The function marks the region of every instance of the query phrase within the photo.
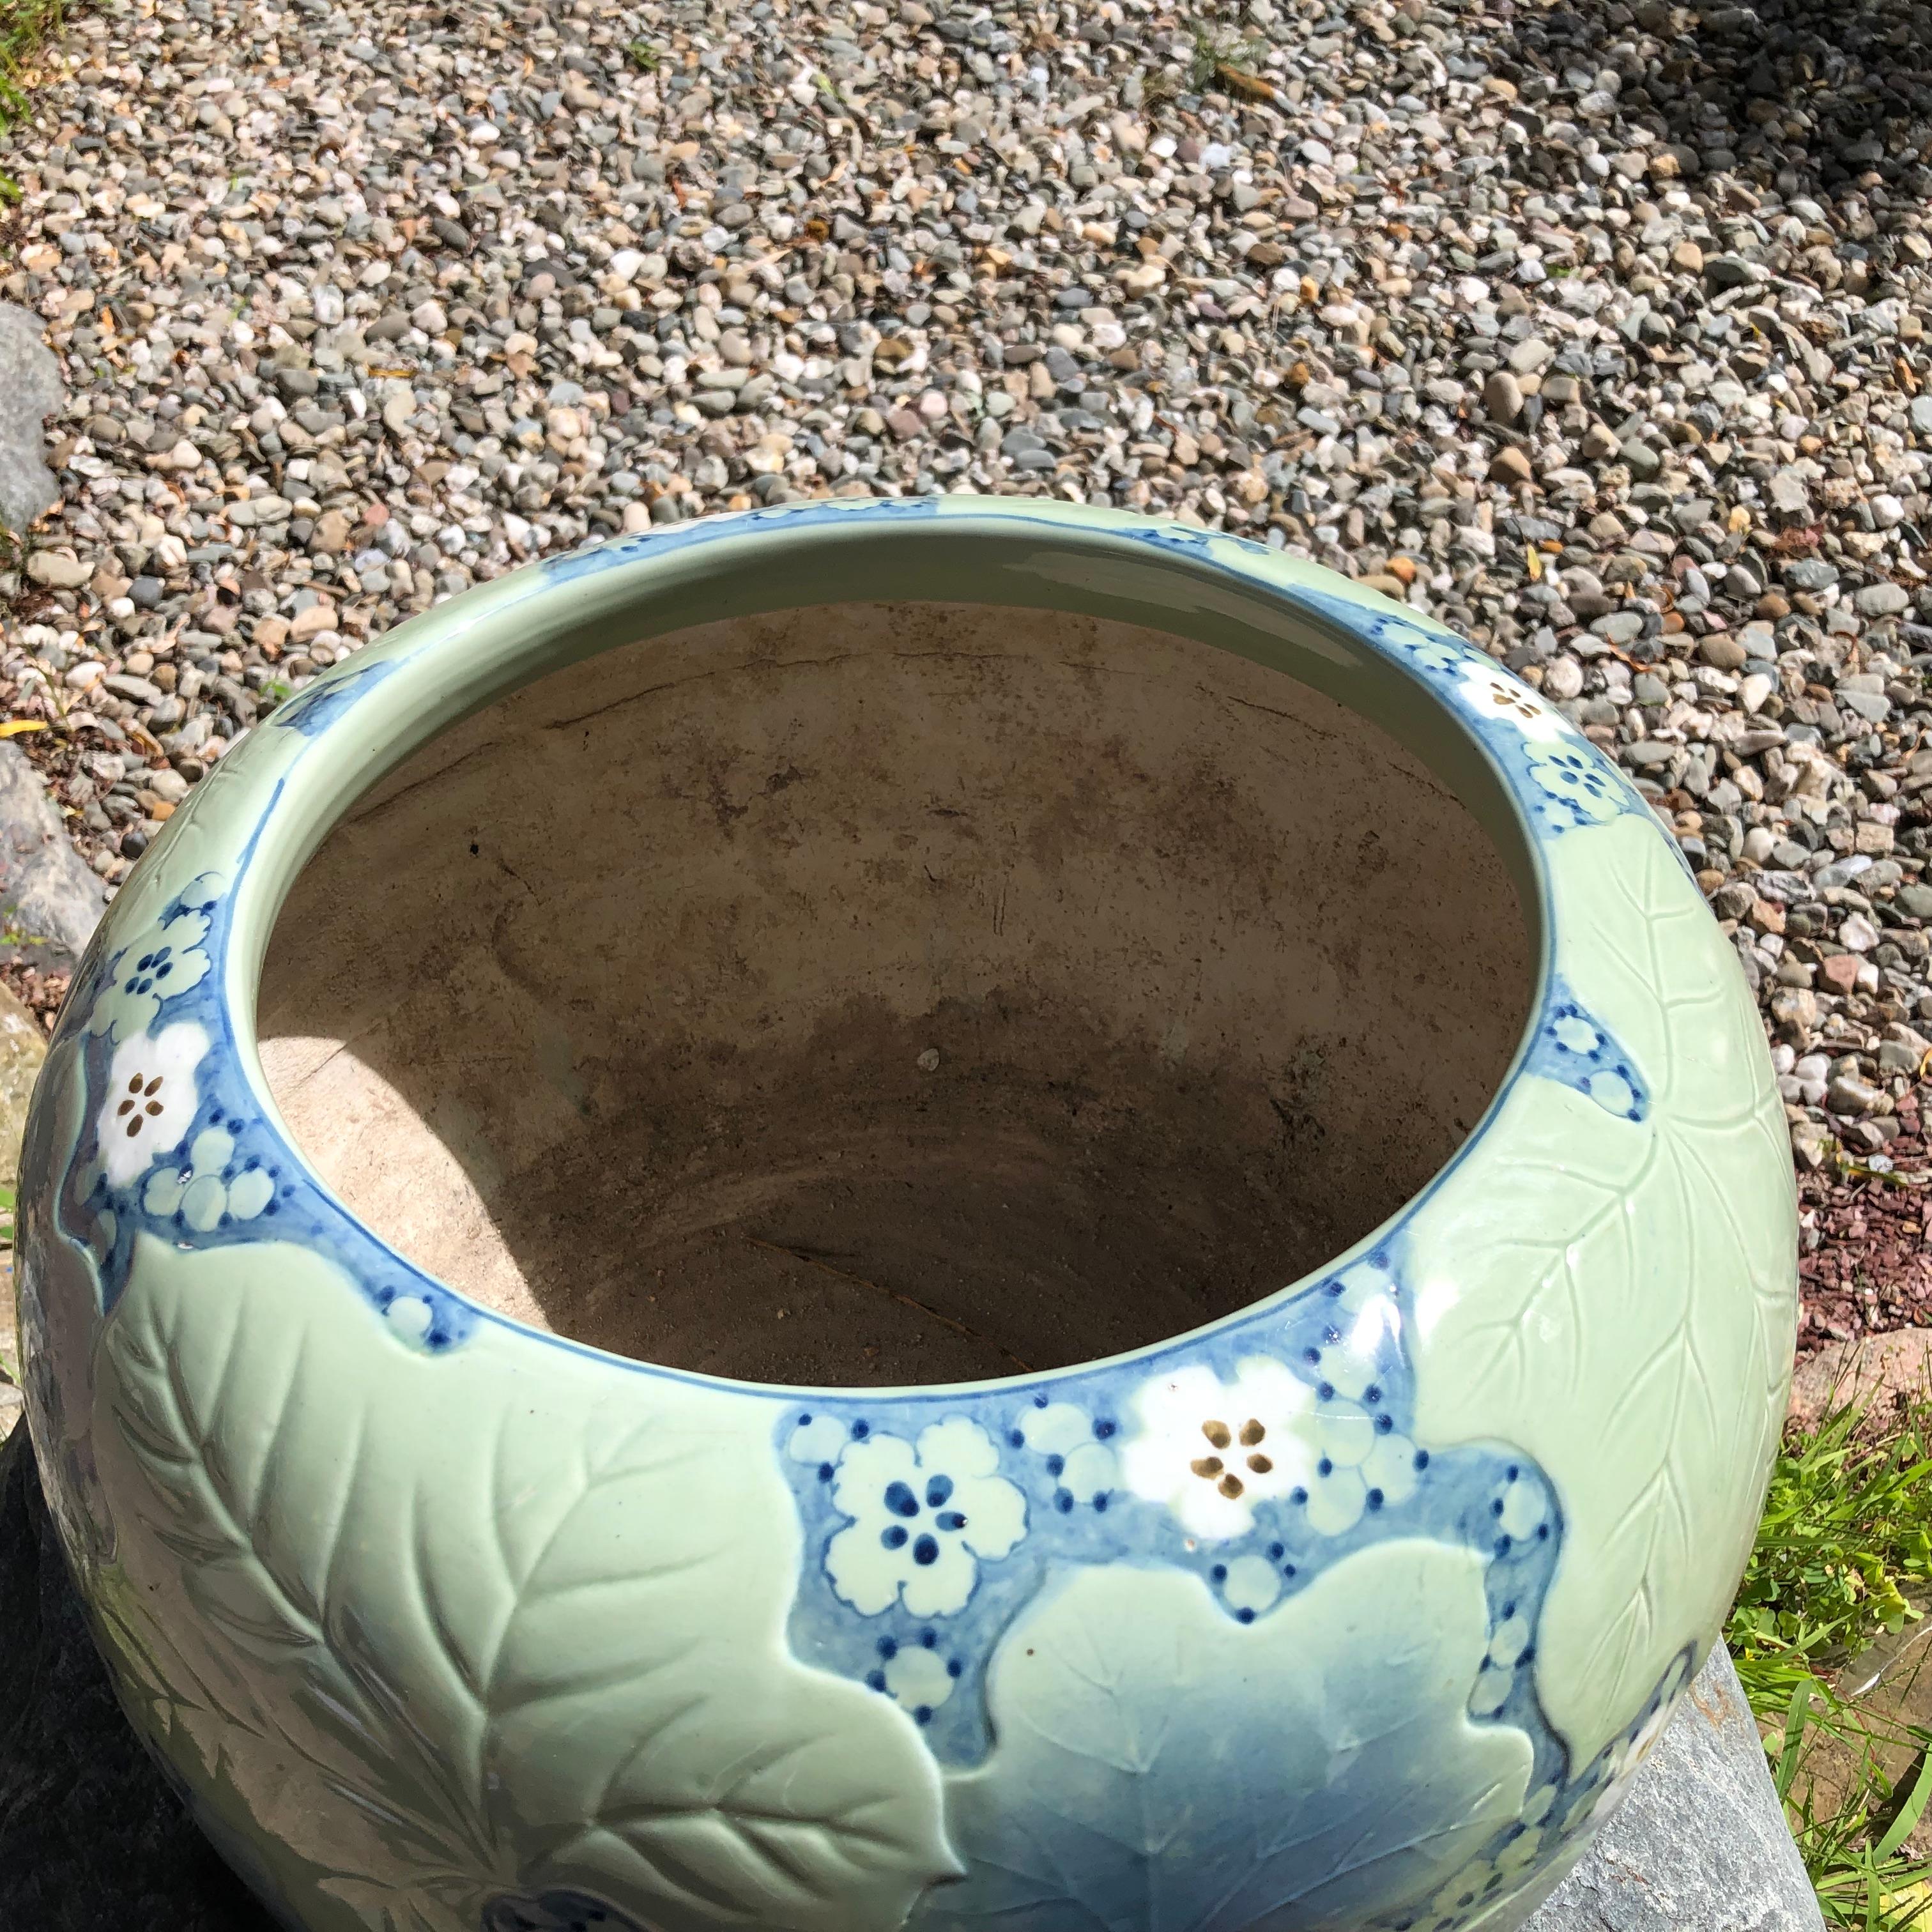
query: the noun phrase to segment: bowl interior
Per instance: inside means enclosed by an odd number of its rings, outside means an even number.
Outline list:
[[[434,740],[362,797],[304,868],[274,926],[257,1006],[262,1067],[296,1143],[350,1209],[411,1259],[478,1302],[604,1348],[674,1366],[770,1383],[893,1385],[974,1379],[1064,1365],[1144,1346],[1231,1312],[1322,1265],[1418,1192],[1475,1126],[1508,1068],[1529,1012],[1536,950],[1510,865],[1443,780],[1378,726],[1280,670],[1167,632],[1047,609],[856,602],[730,620],[612,650],[527,685]]]

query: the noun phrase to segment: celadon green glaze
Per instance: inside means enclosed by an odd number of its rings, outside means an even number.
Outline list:
[[[1781,1114],[1751,1000],[1671,840],[1612,765],[1538,697],[1446,632],[1328,574],[1207,532],[1036,502],[956,498],[800,506],[657,531],[524,570],[442,606],[315,682],[236,744],[135,869],[84,962],[37,1096],[22,1169],[19,1293],[31,1430],[62,1535],[123,1702],[218,1844],[287,1924],[316,1932],[711,1932],[712,1928],[1033,1932],[1509,1932],[1582,1852],[1715,1639],[1748,1549],[1782,1414],[1794,1333],[1796,1209]],[[358,794],[451,723],[560,665],[696,622],[858,596],[1006,604],[1128,620],[1241,653],[1364,714],[1424,758],[1492,833],[1540,917],[1540,989],[1514,1068],[1466,1146],[1404,1210],[1321,1271],[1210,1327],[1112,1360],[973,1386],[808,1391],[676,1374],[520,1327],[419,1271],[356,1222],[308,1169],[276,1114],[253,1042],[255,988],[275,914],[302,864]],[[1203,1479],[1202,1434],[1237,1466],[1241,1481]]]

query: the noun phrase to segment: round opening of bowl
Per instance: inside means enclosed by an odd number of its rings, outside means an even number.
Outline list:
[[[951,604],[851,602],[730,620],[608,650],[527,685],[436,738],[363,795],[303,869],[274,926],[256,1012],[263,1069],[296,1144],[349,1209],[408,1258],[476,1301],[588,1344],[676,1368],[791,1385],[940,1384],[1064,1366],[1148,1345],[1228,1314],[1317,1269],[1393,1214],[1454,1156],[1497,1093],[1528,1018],[1537,949],[1510,856],[1444,780],[1388,731],[1284,671],[1168,632],[1060,611]]]

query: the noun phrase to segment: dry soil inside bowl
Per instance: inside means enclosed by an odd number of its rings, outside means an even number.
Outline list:
[[[893,1384],[965,1379],[1066,1364],[1149,1343],[1231,1312],[1322,1264],[1417,1192],[1474,1126],[1508,1066],[1531,997],[1531,938],[1504,863],[1468,812],[1420,762],[1376,728],[1281,673],[1162,633],[1048,611],[856,603],[705,626],[607,654],[532,685],[440,738],[364,798],[304,870],[275,928],[259,1006],[263,1060],[276,1100],[305,1156],[356,1214],[416,1262],[478,1301],[604,1348],[676,1366],[778,1383]]]

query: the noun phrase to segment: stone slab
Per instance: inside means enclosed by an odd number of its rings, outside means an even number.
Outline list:
[[[108,903],[104,886],[76,853],[35,770],[16,743],[0,740],[0,959],[67,970],[76,963]]]
[[[62,391],[58,362],[43,339],[44,324],[30,311],[0,302],[0,526],[20,533],[61,501],[59,484],[45,464],[44,418],[60,405]]]
[[[1760,1736],[1728,1654],[1720,1646],[1693,1684],[1690,1693],[1634,1780],[1623,1803],[1582,1860],[1530,1922],[1526,1932],[1822,1932],[1824,1919],[1778,1801]]]

